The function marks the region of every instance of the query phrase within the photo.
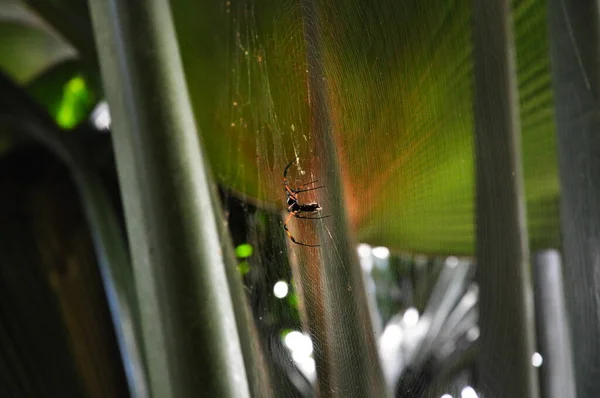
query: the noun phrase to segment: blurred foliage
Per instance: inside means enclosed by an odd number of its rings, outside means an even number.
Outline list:
[[[40,75],[49,67],[59,62],[75,57],[75,50],[67,43],[46,23],[34,13],[22,6],[21,1],[11,0],[1,0],[0,5],[0,61],[0,68],[10,75],[18,82],[23,84]]]
[[[86,116],[90,113],[89,112],[85,105],[91,102],[88,93],[84,79],[79,76],[75,76],[68,81],[63,90],[62,100],[55,115],[54,114],[56,120],[61,127],[69,129],[73,127]]]
[[[28,83],[26,88],[28,93],[42,105],[56,121],[59,126],[65,129],[71,129],[88,117],[91,111],[100,98],[99,92],[100,88],[96,82],[98,78],[92,79],[82,63],[76,60],[71,60],[54,65],[45,73]]]
[[[470,1],[463,0],[443,1],[368,2],[355,0],[338,0],[318,3],[318,13],[307,17],[319,26],[324,39],[321,52],[325,66],[325,82],[346,192],[345,205],[358,240],[401,250],[428,253],[472,254],[474,250],[474,182],[472,132],[472,79]],[[268,207],[282,205],[281,173],[284,165],[296,154],[305,159],[301,173],[310,171],[310,142],[307,67],[301,7],[298,1],[276,2],[272,0],[205,2],[171,0],[191,97],[215,175],[229,188]],[[558,210],[558,185],[551,85],[544,3],[540,0],[513,1],[528,221],[532,248],[559,247]],[[28,57],[19,68],[14,48],[39,60],[34,70],[49,69],[69,45],[55,39],[29,40],[30,34],[12,32],[3,39],[5,50],[0,49],[0,66],[20,82],[27,83],[35,73],[23,73]],[[96,73],[91,66],[82,66],[67,77],[57,72],[55,88],[39,98],[56,118],[70,125],[98,98],[92,83],[85,95],[76,95],[67,87],[70,80],[82,75],[86,82]],[[10,31],[16,20],[0,16],[0,30]],[[61,0],[61,9],[80,9],[77,0]],[[86,29],[87,15],[81,16],[79,29]],[[82,35],[67,41],[80,44]],[[58,21],[61,14],[52,13],[51,20]]]
[[[243,261],[238,264],[238,271],[239,271],[241,275],[246,275],[250,270],[250,263],[249,265],[248,261]]]
[[[238,245],[235,249],[236,255],[239,258],[245,258],[250,257],[253,253],[253,246],[250,244],[246,243]]]
[[[77,193],[65,167],[46,151],[36,147],[26,146],[12,152],[0,161],[0,205],[3,210],[0,216],[0,248],[3,255],[0,266],[0,369],[1,396],[16,397],[60,396],[65,397],[128,397],[123,370],[89,232],[79,206]]]

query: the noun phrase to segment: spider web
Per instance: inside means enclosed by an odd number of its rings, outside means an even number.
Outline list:
[[[290,0],[281,2],[243,0],[213,4],[200,24],[204,34],[180,33],[185,61],[190,90],[213,169],[224,188],[223,197],[235,245],[251,244],[253,255],[240,258],[240,266],[263,338],[272,342],[271,358],[284,364],[292,355],[283,348],[289,330],[302,330],[311,337],[313,363],[307,360],[303,374],[287,367],[289,383],[277,379],[277,390],[292,397],[295,390],[310,395],[310,382],[316,382],[322,395],[351,396],[352,391],[326,391],[339,383],[337,370],[352,367],[377,368],[380,363],[373,350],[361,353],[357,340],[374,347],[373,312],[381,311],[382,300],[368,309],[354,299],[374,281],[363,280],[355,253],[349,251],[357,241],[393,249],[389,270],[397,277],[400,253],[410,258],[411,282],[430,277],[423,289],[431,293],[439,272],[434,265],[441,255],[472,255],[474,251],[474,206],[472,124],[472,80],[470,3],[458,1],[367,2],[354,0],[310,3]],[[545,56],[544,8],[533,1],[515,2],[514,11],[522,111],[524,164],[530,229],[533,247],[558,247],[555,157],[551,97],[533,95],[549,88],[549,65]],[[326,186],[327,195],[317,191],[300,194],[302,203],[317,201],[323,208],[322,215],[333,214],[327,221],[290,220],[290,231],[300,242],[319,242],[321,252],[296,246],[288,240],[281,225],[286,216],[282,171],[293,158],[300,158],[289,169],[290,187],[317,180],[328,182],[335,166],[326,166],[325,150],[315,143],[323,138],[314,130],[314,90],[323,90],[327,95],[328,119],[333,135],[339,182]],[[319,25],[321,46],[316,54],[308,50],[305,28],[308,21]],[[276,282],[286,282],[290,293],[281,300],[271,291]],[[426,295],[421,305],[407,300],[395,310],[406,311],[413,303],[422,315],[428,299]],[[428,254],[424,273],[416,272],[421,257],[411,257],[414,253]],[[333,314],[334,302],[349,302],[346,312]],[[320,83],[315,84],[315,61],[324,69]],[[348,226],[351,242],[338,232],[340,227]],[[544,43],[532,52],[528,40]],[[344,328],[352,322],[359,322],[351,333]],[[376,384],[373,373],[360,376]],[[200,62],[195,60],[199,50],[207,56]],[[198,15],[175,15],[181,21]],[[375,332],[386,325],[375,322]],[[325,252],[327,263],[318,259]],[[388,322],[393,313],[381,319]]]

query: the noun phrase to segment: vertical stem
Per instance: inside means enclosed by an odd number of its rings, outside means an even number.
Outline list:
[[[598,111],[600,83],[599,5],[597,0],[548,0],[548,9],[551,57],[551,64],[556,112],[559,171],[561,190],[561,228],[563,240],[566,297],[571,326],[576,383],[579,397],[600,396],[600,379],[597,375],[600,364],[600,342],[597,338],[600,334],[600,226],[600,115]]]
[[[534,316],[530,274],[521,157],[521,146],[512,25],[508,0],[474,0],[475,124],[477,251],[477,279],[480,286],[480,349],[479,368],[481,377],[479,386],[487,397],[538,397],[537,375],[530,362],[534,349]]]
[[[149,396],[146,374],[146,369],[141,344],[141,336],[138,307],[132,271],[124,236],[119,226],[118,221],[107,194],[95,173],[82,170],[81,167],[72,166],[72,173],[80,194],[82,203],[91,232],[98,263],[106,294],[127,379],[130,393],[134,396],[140,398]]]
[[[540,372],[541,387],[544,397],[551,398],[576,397],[576,387],[573,366],[573,361],[566,309],[560,253],[555,250],[545,250],[535,253],[533,259],[537,326],[540,350],[543,358],[543,365]]]
[[[316,0],[302,0],[304,31],[307,51],[310,127],[312,134],[312,151],[318,159],[314,165],[319,176],[327,187],[320,194],[319,202],[331,217],[316,223],[321,245],[319,250],[306,251],[311,270],[319,274],[321,298],[318,305],[322,305],[324,320],[323,341],[317,341],[326,352],[328,381],[320,381],[321,397],[383,397],[387,394],[379,360],[374,332],[370,317],[362,273],[357,255],[356,244],[349,233],[350,229],[345,210],[340,166],[337,158],[338,146],[335,141],[328,89],[326,80],[325,59],[318,6]]]
[[[168,0],[90,0],[90,5],[106,94],[113,118],[113,137],[130,241],[151,395],[155,397],[180,397],[202,396],[242,398],[250,395],[226,270],[218,218],[213,196],[214,185],[203,154],[189,100]]]
[[[322,398],[331,396],[334,389],[331,378],[331,362],[330,348],[328,344],[328,335],[332,332],[327,328],[324,301],[326,293],[324,289],[323,274],[321,265],[316,258],[290,242],[288,246],[292,255],[290,261],[293,277],[296,282],[297,293],[300,298],[300,311],[302,323],[309,333],[313,342],[317,379],[317,396]]]

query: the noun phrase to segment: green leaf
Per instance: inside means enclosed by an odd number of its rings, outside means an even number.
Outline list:
[[[470,2],[412,1],[393,6],[337,0],[318,7],[324,37],[325,79],[334,115],[333,122],[346,191],[345,204],[353,230],[361,241],[396,249],[432,253],[474,254],[474,178],[472,140],[472,79]],[[304,171],[310,173],[310,110],[308,101],[306,55],[301,6],[273,1],[205,3],[175,0],[171,1],[192,103],[215,175],[223,184],[248,197],[282,207],[284,197],[278,179],[284,165],[297,154],[303,159]],[[545,3],[531,0],[514,2],[514,21],[519,85],[528,225],[532,249],[559,246],[558,221],[558,184],[545,9]],[[0,62],[17,62],[0,53]],[[83,45],[77,38],[68,38]]]
[[[90,94],[85,81],[81,76],[75,76],[65,84],[63,91],[63,97],[55,117],[60,126],[68,129],[73,127],[83,119],[87,114],[90,108],[92,101]]]
[[[27,86],[27,92],[35,98],[48,112],[62,128],[69,129],[74,127],[89,116],[98,99],[100,91],[98,79],[89,72],[81,61],[70,60],[56,65],[32,81]]]
[[[352,227],[360,241],[397,249],[428,253],[449,253],[470,255],[474,254],[474,190],[471,33],[471,5],[467,2],[414,1],[391,5],[338,0],[317,6],[323,39],[324,82],[330,101],[333,126],[346,194],[344,202]],[[256,1],[252,7],[243,2],[195,6],[184,0],[172,1],[191,97],[216,176],[229,188],[272,205],[283,207],[284,198],[279,180],[283,167],[296,155],[302,158],[300,170],[310,174],[312,133],[309,127],[311,111],[308,102],[307,77],[316,72],[308,70],[301,9],[288,2]],[[558,219],[558,185],[551,86],[544,3],[524,0],[515,9],[515,22],[527,210],[532,249],[559,246]]]
[[[240,245],[239,245],[235,248],[236,256],[239,258],[245,258],[250,257],[253,253],[253,248],[251,244],[245,243]]]
[[[237,267],[238,271],[241,275],[246,275],[250,270],[250,266],[248,262],[247,261],[243,261],[239,263]]]
[[[19,3],[9,1],[0,4],[0,38],[0,69],[20,83],[26,83],[56,63],[76,57],[76,51],[67,43],[48,25],[44,23],[41,19]]]

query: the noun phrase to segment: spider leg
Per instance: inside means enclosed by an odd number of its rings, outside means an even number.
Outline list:
[[[296,215],[300,213],[299,211],[297,212],[291,212],[287,218],[283,225],[285,231],[292,242],[299,245],[309,247],[318,247],[321,245],[311,245],[296,241],[296,240],[289,230],[287,226],[287,225],[292,217],[299,217]],[[304,217],[300,217],[298,218],[302,218]]]
[[[299,159],[298,157],[295,157],[286,167],[284,170],[283,176],[284,180],[285,180],[287,176],[287,172],[289,168],[293,163]]]
[[[293,189],[294,193],[298,194],[296,193],[306,192],[318,189],[323,188],[326,186],[324,185],[322,186],[320,186],[307,189],[299,190],[294,190]]]
[[[317,244],[317,245],[306,244],[301,242],[296,241],[295,239],[289,231],[290,230],[286,230],[287,233],[292,242],[299,245],[309,247],[319,247],[321,246]]]
[[[311,219],[315,220],[320,219],[331,217],[331,215],[325,215],[327,216],[312,217],[308,217],[296,216],[296,218],[303,219]]]
[[[297,196],[295,191],[290,188],[289,186],[285,185],[286,193],[290,196],[296,200],[297,200]]]
[[[314,183],[318,182],[320,180],[316,180],[309,182],[310,183],[303,184],[297,187],[297,188],[301,188]]]
[[[290,213],[286,219],[283,225],[283,228],[287,231],[289,231],[287,227],[287,225],[292,217],[296,214],[298,214],[295,212],[290,212]]]

